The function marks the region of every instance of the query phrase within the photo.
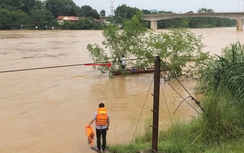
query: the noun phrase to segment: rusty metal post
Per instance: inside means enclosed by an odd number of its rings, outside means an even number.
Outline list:
[[[157,152],[158,148],[158,130],[159,114],[159,107],[160,85],[160,60],[159,56],[156,56],[155,60],[154,71],[154,86],[153,103],[153,111],[152,109],[153,115],[153,124],[152,129],[153,127],[152,134],[152,151]]]

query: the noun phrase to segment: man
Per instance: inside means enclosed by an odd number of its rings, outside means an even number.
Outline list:
[[[110,121],[109,119],[109,115],[106,108],[105,107],[104,103],[100,103],[97,112],[95,112],[94,117],[91,121],[90,120],[89,127],[95,120],[96,122],[96,131],[97,143],[97,147],[100,152],[101,148],[101,135],[102,137],[102,150],[105,151],[106,149],[106,138],[107,130],[109,130],[109,125]]]
[[[122,69],[125,70],[126,65],[125,56],[123,54],[121,59],[121,61],[120,59]]]

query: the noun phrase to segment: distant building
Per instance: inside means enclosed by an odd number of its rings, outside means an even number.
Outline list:
[[[56,18],[57,22],[61,25],[64,25],[64,22],[68,21],[72,22],[76,22],[80,19],[78,17],[74,16],[59,16]]]
[[[60,25],[64,25],[64,22],[68,21],[73,22],[77,22],[79,20],[83,20],[86,18],[84,17],[79,18],[75,16],[58,16],[56,19],[59,24]],[[98,20],[98,19],[93,18],[94,21],[99,22],[103,22],[106,20],[102,19]]]

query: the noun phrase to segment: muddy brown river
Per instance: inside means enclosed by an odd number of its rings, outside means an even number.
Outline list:
[[[93,116],[97,108],[99,103],[103,102],[109,111],[111,122],[110,128],[107,135],[107,140],[108,144],[114,144],[131,143],[134,134],[143,134],[145,127],[145,121],[152,116],[151,112],[153,101],[151,94],[153,93],[153,73],[127,76],[117,76],[111,79],[108,74],[95,71],[90,67],[80,66],[74,67],[67,67],[52,69],[47,69],[28,71],[0,73],[0,153],[91,153],[93,152],[87,142],[85,134],[85,125],[89,123]],[[22,31],[0,31],[0,71],[10,70],[73,64],[88,63],[92,62],[86,47],[88,43],[96,43],[100,44],[104,39],[100,31],[60,31],[56,30],[50,31]],[[177,121],[187,122],[198,113],[191,107],[187,103],[183,103],[175,114],[172,114],[183,99],[167,84],[161,83],[160,114],[159,129],[164,129],[170,126]],[[244,43],[244,36],[242,31],[237,31],[233,28],[192,29],[193,32],[204,37],[203,42],[206,46],[203,51],[209,51],[213,54],[220,54],[222,48],[229,44],[238,40]],[[201,96],[195,94],[196,80],[186,79],[181,82],[196,99],[201,99]],[[171,79],[170,84],[184,97],[189,96],[176,80]],[[189,100],[190,104],[198,109],[194,102]]]

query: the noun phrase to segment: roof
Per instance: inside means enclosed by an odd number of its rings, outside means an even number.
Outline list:
[[[59,16],[55,19],[58,20],[62,20],[73,21],[77,21],[80,19],[78,17],[74,16]]]
[[[79,18],[75,16],[59,16],[55,19],[57,20],[70,21],[78,21],[79,19],[83,20],[86,18],[84,17]],[[99,22],[104,22],[104,20],[102,19],[98,20],[98,19],[93,18],[94,21]]]

